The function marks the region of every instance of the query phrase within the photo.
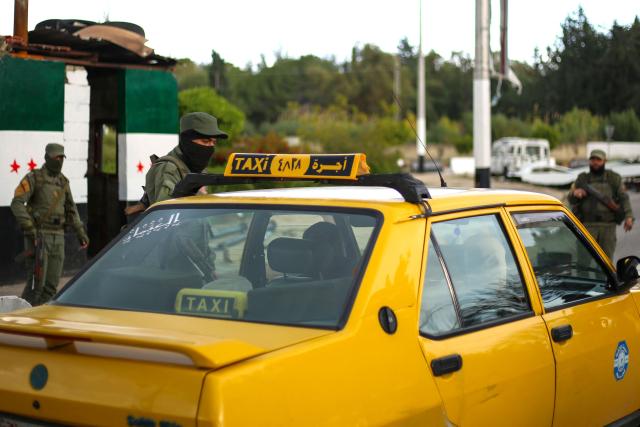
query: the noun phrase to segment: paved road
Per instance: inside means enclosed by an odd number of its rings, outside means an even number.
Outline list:
[[[635,255],[640,256],[640,193],[630,192],[630,198],[635,216],[639,218],[638,222],[631,232],[625,233],[622,226],[617,227],[617,245],[614,257],[615,260],[627,255]],[[498,178],[492,181],[492,188],[504,188],[540,192],[548,194],[562,200],[567,191],[550,188],[532,186],[527,184],[515,181],[505,181]],[[444,177],[450,187],[469,187],[473,185],[473,178],[449,175]],[[25,283],[0,286],[0,295],[20,295]],[[431,173],[427,174],[416,174],[417,177],[425,182],[429,186],[439,186],[439,180],[436,174]],[[70,279],[68,278],[62,278],[60,288]]]
[[[630,192],[630,198],[634,215],[637,219],[635,226],[630,232],[625,233],[622,226],[617,227],[617,241],[616,250],[614,256],[614,261],[624,256],[631,255],[640,256],[640,193],[634,192]]]

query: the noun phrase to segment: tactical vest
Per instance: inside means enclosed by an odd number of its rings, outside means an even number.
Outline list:
[[[177,169],[182,179],[190,172],[183,161],[170,153],[160,158],[154,154],[150,156],[150,158],[152,165],[152,169],[157,165],[168,162],[173,164]],[[151,203],[146,189],[143,185],[143,195],[139,202],[124,209],[124,213],[131,218],[147,209]],[[152,173],[151,169],[148,173]]]
[[[34,186],[34,190],[27,206],[28,211],[34,219],[36,227],[43,230],[62,231],[66,222],[65,213],[66,192],[68,190],[69,180],[61,173],[52,177],[44,168],[32,170],[31,174]]]
[[[581,221],[591,223],[597,222],[616,223],[615,214],[605,205],[592,196],[588,196],[581,201],[578,206],[578,216]],[[615,192],[620,187],[620,180],[619,176],[606,169],[603,174],[597,175],[590,173],[586,173],[586,182],[595,188],[599,192],[605,196],[612,198],[616,203],[620,203]]]

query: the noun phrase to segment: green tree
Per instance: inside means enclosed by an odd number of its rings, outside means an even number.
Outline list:
[[[605,107],[601,103],[602,84],[607,76],[601,60],[607,49],[607,37],[597,31],[590,23],[580,7],[575,15],[567,17],[562,26],[562,35],[556,49],[550,52],[549,63],[547,68],[550,87],[551,100],[558,112],[563,113],[576,107],[596,112],[602,112]]]
[[[216,117],[219,122],[219,127],[229,134],[230,138],[240,134],[244,128],[245,116],[243,112],[224,98],[217,94],[212,88],[206,87],[200,87],[182,91],[178,93],[179,111],[181,116],[187,113],[192,112],[200,111],[208,113]]]
[[[209,66],[209,83],[216,91],[222,95],[225,95],[227,88],[227,80],[226,71],[227,69],[225,61],[222,58],[215,50],[212,50],[211,56],[212,60],[211,64]]]
[[[297,119],[299,123],[298,133],[304,142],[318,147],[322,152],[327,153],[362,152],[366,153],[368,162],[374,172],[389,172],[398,170],[396,162],[400,155],[397,147],[411,138],[412,133],[405,121],[397,121],[390,117],[371,117],[359,112],[340,105],[333,105],[323,109],[317,107],[310,109],[296,107],[287,111],[283,116],[288,120]]]
[[[201,66],[193,62],[189,59],[179,59],[174,71],[174,72],[178,85],[179,91],[196,87],[206,86],[209,84],[206,70]]]
[[[559,144],[560,136],[558,132],[554,127],[549,124],[544,122],[538,118],[536,118],[533,123],[531,127],[531,137],[536,138],[545,139],[549,141],[551,148],[554,148]]]
[[[353,47],[351,61],[347,66],[347,83],[344,88],[348,90],[347,95],[349,102],[359,110],[367,114],[383,115],[390,105],[394,105],[393,90],[394,61],[393,56],[380,50],[377,46],[366,44],[363,48]]]
[[[637,16],[628,28],[614,23],[607,39],[607,49],[600,63],[602,72],[600,78],[601,90],[599,100],[600,109],[593,110],[602,114],[614,111],[621,111],[634,108],[636,114],[640,114],[640,20]]]
[[[445,145],[457,145],[462,138],[462,128],[459,122],[454,121],[443,115],[431,129],[428,133],[429,137],[428,139],[430,144],[435,144],[437,147],[437,158],[442,159]]]
[[[622,112],[613,112],[609,117],[609,123],[614,126],[614,139],[620,141],[640,141],[640,120],[633,109],[629,109]]]
[[[581,109],[575,108],[563,115],[557,125],[561,143],[573,143],[577,155],[579,146],[586,144],[587,141],[598,138],[600,134],[600,121],[598,117],[592,115],[589,111]]]
[[[496,114],[492,116],[491,121],[492,139],[496,140],[503,137],[529,137],[531,131],[530,126],[519,118],[510,118],[502,114]]]

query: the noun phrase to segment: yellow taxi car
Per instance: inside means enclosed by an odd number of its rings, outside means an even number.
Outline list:
[[[637,425],[640,415],[640,296],[632,287],[638,279],[638,257],[620,259],[616,270],[584,228],[557,199],[536,193],[495,190],[427,188],[409,175],[368,175],[364,155],[305,156],[299,155],[234,154],[223,176],[189,175],[176,189],[175,195],[191,194],[203,184],[298,178],[335,182],[330,186],[245,191],[184,197],[156,204],[106,248],[47,305],[0,315],[0,426],[84,425],[173,426],[440,426],[467,425],[542,426]]]

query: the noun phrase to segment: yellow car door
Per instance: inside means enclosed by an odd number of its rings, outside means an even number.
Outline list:
[[[614,274],[582,229],[558,208],[533,212],[529,209],[512,209],[512,216],[526,251],[539,288],[544,308],[544,319],[552,342],[556,365],[556,394],[554,426],[601,426],[621,419],[640,409],[640,321],[637,308],[629,292],[617,292],[613,290]]]
[[[552,425],[554,398],[554,364],[552,350],[545,325],[539,314],[540,308],[537,298],[531,301],[522,269],[518,265],[527,259],[522,250],[518,253],[510,242],[518,236],[514,230],[508,231],[503,222],[510,220],[501,209],[486,209],[481,211],[459,213],[432,217],[430,221],[426,266],[420,300],[420,342],[426,360],[431,370],[444,403],[447,418],[455,425],[528,426]]]

